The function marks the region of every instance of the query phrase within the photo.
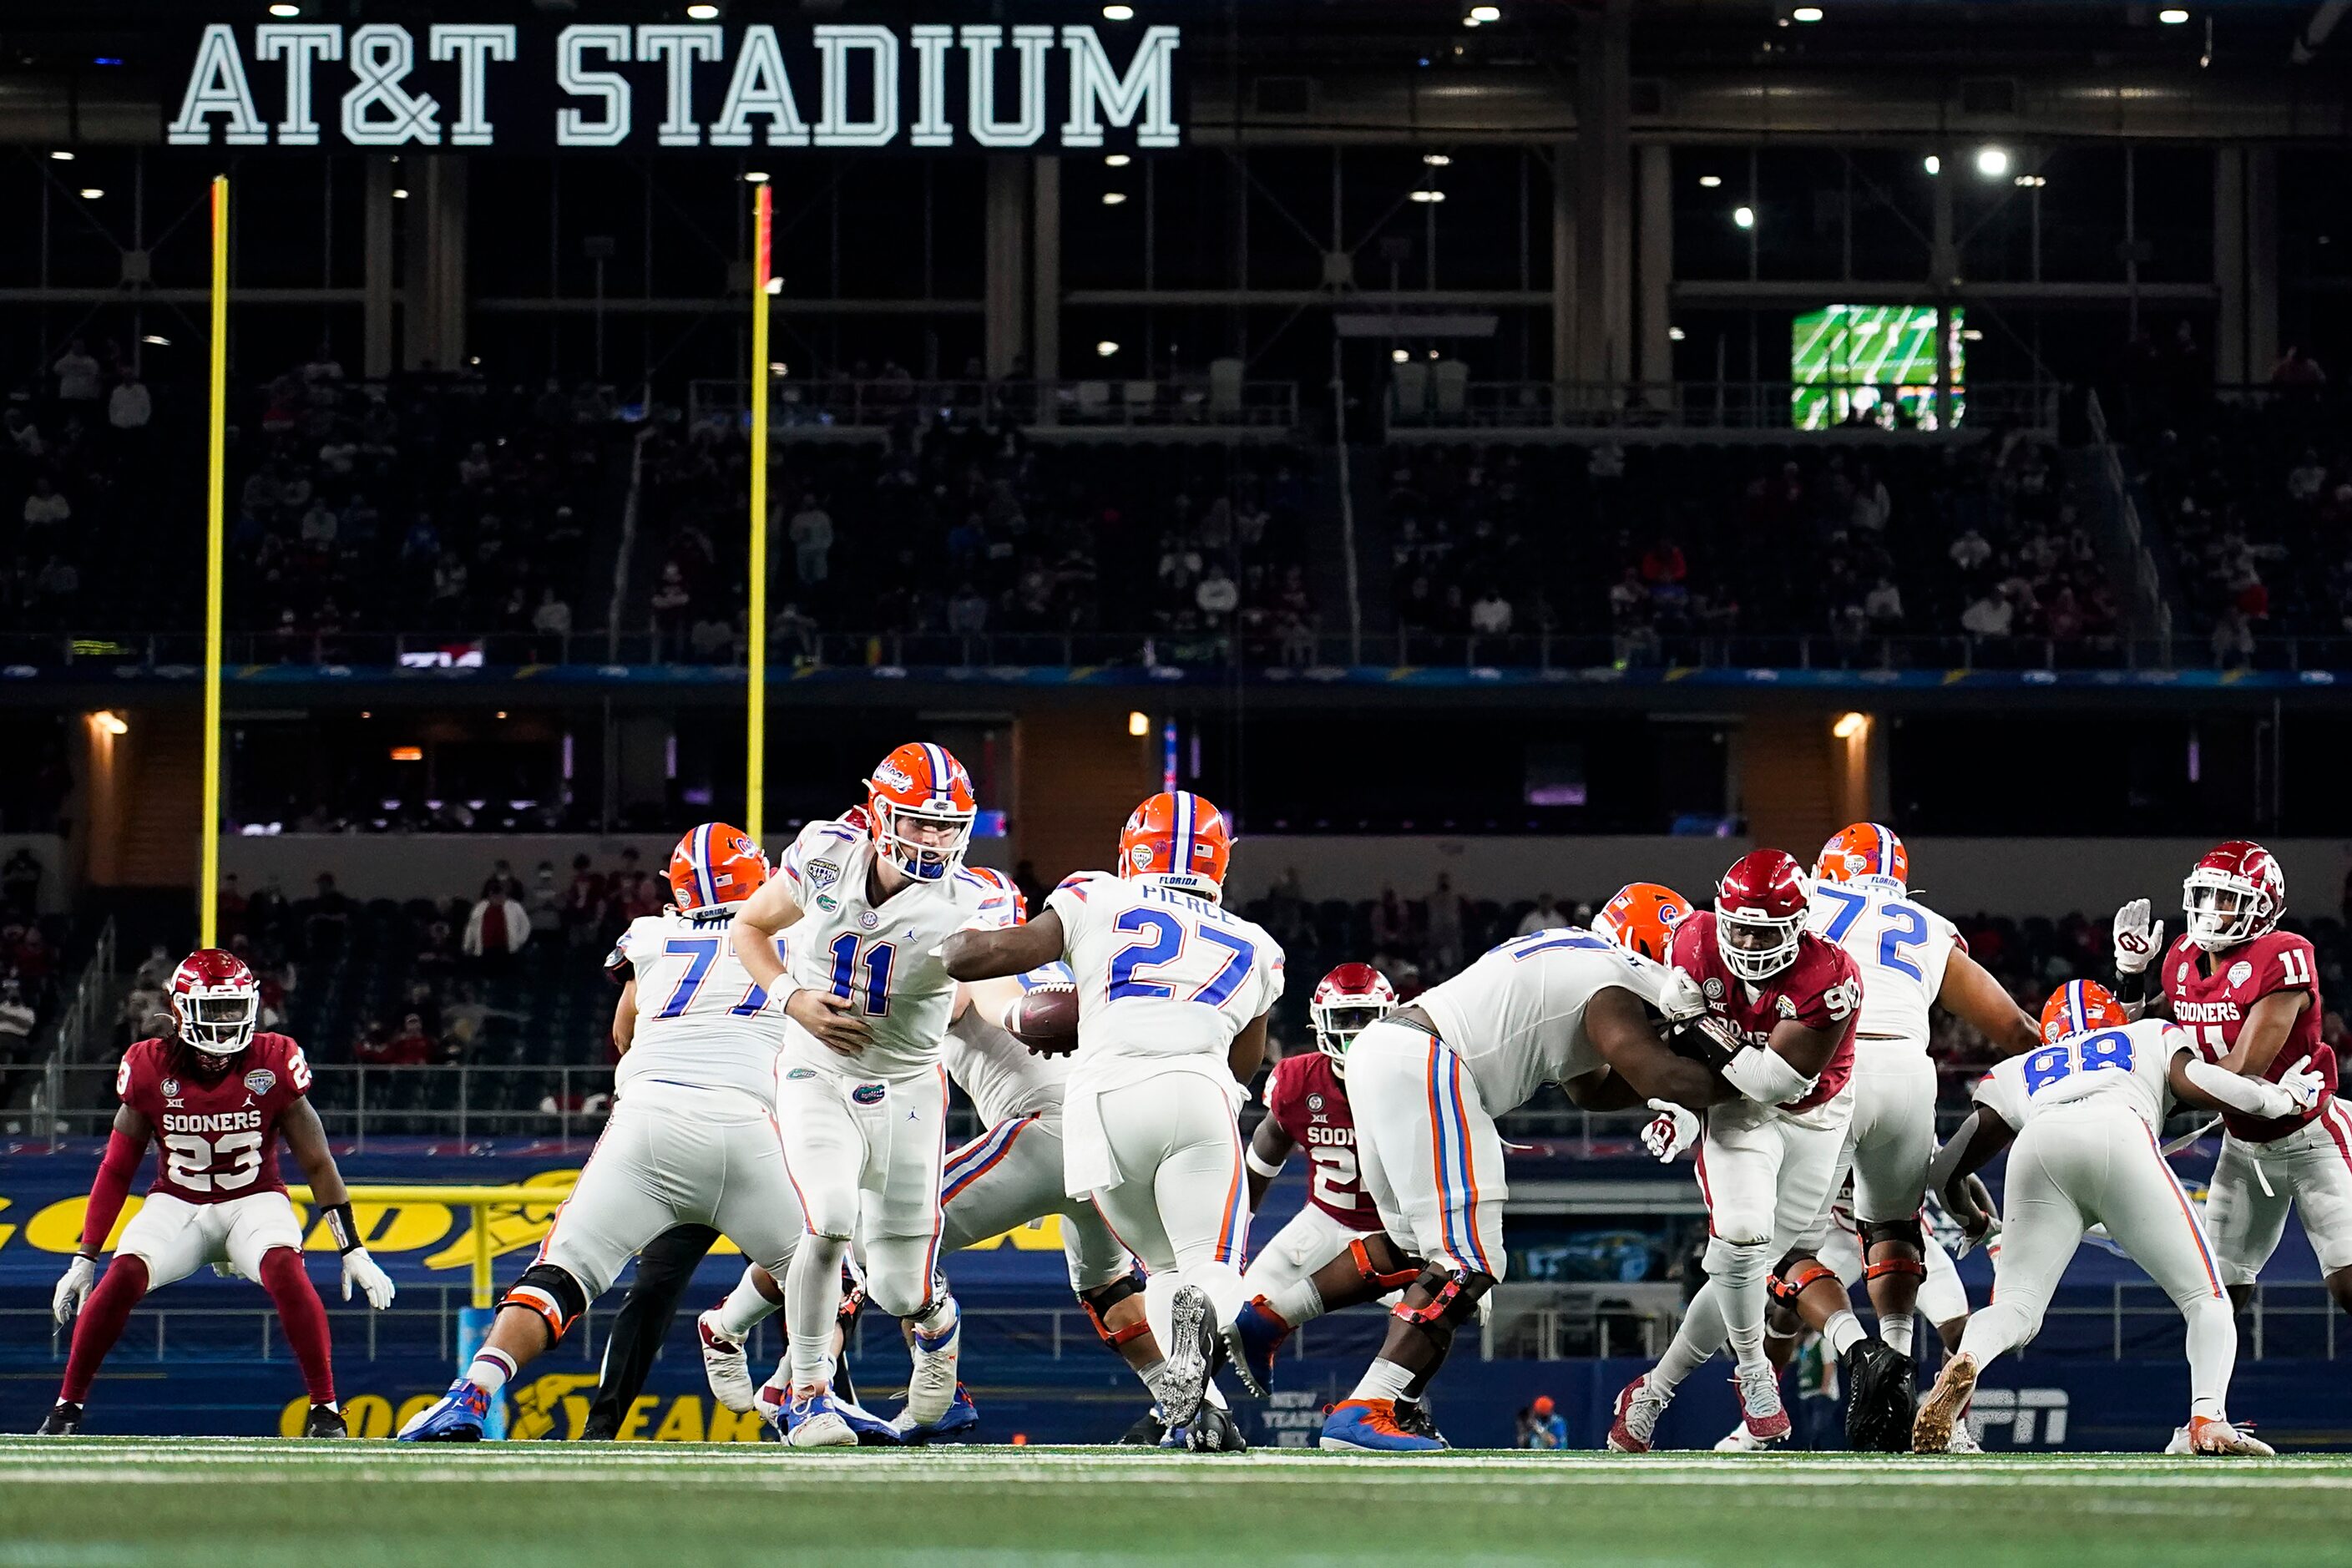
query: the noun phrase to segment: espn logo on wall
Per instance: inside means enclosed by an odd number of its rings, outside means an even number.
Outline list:
[[[1969,1419],[1982,1443],[2005,1431],[2009,1448],[2063,1447],[2067,1435],[2070,1396],[2065,1389],[2044,1387],[2001,1389],[1979,1386],[1973,1396]]]

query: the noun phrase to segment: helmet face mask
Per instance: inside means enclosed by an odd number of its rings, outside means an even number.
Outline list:
[[[1382,973],[1367,963],[1350,963],[1337,966],[1323,977],[1310,998],[1308,1012],[1318,1050],[1331,1060],[1335,1070],[1344,1075],[1344,1058],[1355,1037],[1372,1024],[1388,1016],[1400,1003],[1392,986]]]
[[[961,861],[970,840],[975,814],[903,806],[879,798],[875,803],[875,837],[886,855],[903,872],[915,880],[934,881],[946,878]]]
[[[1800,952],[1811,895],[1800,866],[1782,850],[1756,850],[1734,863],[1718,886],[1715,902],[1717,947],[1723,963],[1736,977],[1753,984],[1771,979],[1794,963]]]
[[[247,965],[232,954],[214,948],[194,952],[176,968],[170,984],[170,1004],[179,1038],[195,1051],[211,1058],[231,1058],[249,1047],[258,1024],[259,987]]]
[[[1741,979],[1752,982],[1766,981],[1789,967],[1795,958],[1803,920],[1775,920],[1759,915],[1738,915],[1717,909],[1718,948],[1727,967]]]
[[[2284,907],[2284,879],[2275,860],[2260,845],[2235,840],[2212,850],[2196,865],[2183,882],[2183,909],[2187,933],[2195,946],[2207,952],[2221,952],[2264,934],[2274,928]]]

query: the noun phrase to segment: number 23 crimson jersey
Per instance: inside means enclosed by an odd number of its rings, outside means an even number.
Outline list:
[[[2303,991],[2310,997],[2263,1076],[2273,1082],[2307,1059],[2325,1080],[2326,1093],[2313,1110],[2279,1119],[2260,1119],[2228,1110],[2223,1117],[2229,1131],[2245,1142],[2269,1142],[2294,1131],[2317,1117],[2336,1092],[2337,1067],[2334,1052],[2323,1037],[2323,1011],[2312,945],[2304,936],[2273,930],[2212,957],[2212,973],[2205,973],[2206,954],[2185,935],[2175,940],[2162,962],[2163,983],[2173,1020],[2189,1032],[2203,1058],[2216,1063],[2235,1047],[2245,1017],[2262,998],[2279,992]]]
[[[1838,1042],[1810,1093],[1780,1108],[1799,1114],[1828,1103],[1844,1088],[1852,1074],[1856,1028],[1862,1003],[1862,988],[1854,959],[1842,948],[1808,931],[1801,934],[1798,954],[1787,969],[1757,986],[1732,974],[1719,953],[1716,914],[1701,910],[1675,927],[1670,961],[1698,983],[1711,1013],[1731,1024],[1748,1045],[1764,1048],[1778,1024],[1790,1020],[1814,1030],[1838,1033]]]
[[[118,1068],[117,1091],[121,1101],[149,1119],[163,1160],[151,1190],[198,1205],[226,1201],[263,1191],[284,1191],[277,1159],[278,1122],[288,1108],[308,1091],[312,1077],[302,1049],[289,1036],[262,1032],[216,1077],[206,1079],[190,1070],[186,1058],[197,1054],[169,1040],[152,1037],[137,1042],[127,1050]]]
[[[1271,1118],[1309,1158],[1308,1202],[1342,1224],[1359,1231],[1379,1228],[1378,1214],[1360,1184],[1352,1111],[1331,1058],[1311,1049],[1286,1057],[1276,1065],[1264,1093]]]

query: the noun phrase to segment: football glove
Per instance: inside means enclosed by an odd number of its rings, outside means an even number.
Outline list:
[[[2137,974],[2144,971],[2160,951],[2165,922],[2150,920],[2150,903],[2144,898],[2125,902],[2115,913],[2113,927],[2113,956],[2118,974]]]
[[[1665,1021],[1671,1025],[1684,1024],[1701,1016],[1708,1011],[1706,1001],[1697,982],[1686,973],[1677,968],[1671,970],[1663,986],[1657,1005]]]
[[[1697,1115],[1683,1106],[1668,1100],[1651,1099],[1648,1107],[1661,1113],[1643,1127],[1641,1135],[1644,1146],[1662,1163],[1669,1163],[1697,1141],[1702,1124]]]
[[[341,1294],[344,1300],[351,1300],[355,1283],[372,1308],[380,1310],[389,1306],[397,1293],[394,1282],[370,1256],[364,1247],[355,1247],[341,1255]]]
[[[78,1253],[72,1259],[53,1290],[52,1309],[55,1321],[60,1325],[67,1324],[75,1318],[93,1288],[95,1277],[94,1260]]]
[[[1958,1194],[1968,1200],[1965,1205],[1950,1202],[1951,1194],[1947,1194],[1946,1207],[1961,1227],[1961,1240],[1955,1256],[1964,1258],[1979,1247],[1987,1246],[2001,1234],[2002,1223],[1987,1184],[1973,1172],[1954,1184]]]
[[[2294,1105],[2294,1113],[2299,1114],[2309,1111],[2318,1105],[2326,1093],[2325,1079],[2306,1063],[2284,1074],[2277,1081],[2279,1087],[2286,1091]]]

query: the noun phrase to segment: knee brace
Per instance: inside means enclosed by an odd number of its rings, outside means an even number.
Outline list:
[[[1419,1260],[1405,1257],[1406,1267],[1395,1270],[1382,1271],[1373,1262],[1365,1238],[1358,1237],[1349,1243],[1347,1253],[1363,1282],[1379,1287],[1381,1293],[1404,1288],[1419,1276],[1425,1266]]]
[[[1922,1255],[1925,1251],[1923,1227],[1915,1215],[1907,1219],[1892,1221],[1863,1221],[1859,1226],[1859,1241],[1865,1258],[1872,1247],[1883,1243],[1897,1243],[1907,1245],[1915,1255]]]
[[[1768,1279],[1768,1288],[1775,1300],[1792,1308],[1804,1290],[1818,1280],[1827,1279],[1834,1281],[1836,1277],[1833,1271],[1810,1255],[1785,1259],[1778,1271]]]
[[[1703,1255],[1703,1265],[1709,1279],[1732,1282],[1755,1279],[1769,1274],[1768,1240],[1737,1241],[1719,1236],[1709,1241]]]
[[[1405,1321],[1449,1337],[1454,1327],[1475,1315],[1478,1301],[1495,1283],[1494,1277],[1483,1273],[1429,1263],[1415,1277],[1414,1282],[1429,1287],[1433,1298],[1423,1306],[1414,1307],[1402,1300],[1392,1310],[1394,1316]]]
[[[585,1309],[588,1300],[583,1286],[567,1271],[552,1264],[538,1263],[528,1268],[499,1303],[500,1310],[509,1306],[526,1309],[540,1317],[550,1330],[551,1341],[561,1341],[571,1324]]]
[[[1121,1301],[1143,1294],[1146,1287],[1139,1272],[1131,1274],[1093,1289],[1077,1292],[1078,1300],[1087,1313],[1098,1335],[1106,1344],[1118,1348],[1151,1331],[1148,1321],[1142,1319],[1115,1331],[1107,1322],[1108,1313]]]

